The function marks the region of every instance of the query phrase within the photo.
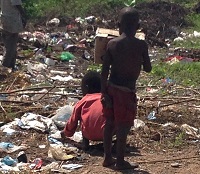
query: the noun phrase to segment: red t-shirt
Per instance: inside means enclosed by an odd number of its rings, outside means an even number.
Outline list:
[[[64,129],[65,135],[68,137],[72,137],[75,132],[78,125],[78,121],[80,120],[81,128],[83,136],[89,140],[97,141],[99,140],[103,140],[103,130],[105,123],[105,118],[103,117],[101,99],[101,94],[99,93],[96,93],[92,94],[88,94],[83,97],[75,106],[72,114],[69,120],[68,120]]]

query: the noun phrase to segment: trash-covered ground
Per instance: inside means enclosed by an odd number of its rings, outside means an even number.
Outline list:
[[[103,149],[102,142],[91,142],[91,147],[87,152],[83,152],[79,147],[81,136],[78,129],[75,136],[63,143],[60,141],[59,132],[63,127],[66,119],[70,116],[74,105],[82,96],[80,88],[80,81],[84,74],[88,68],[94,68],[94,48],[95,34],[97,27],[101,27],[114,28],[110,21],[97,21],[95,16],[89,16],[87,19],[77,18],[61,27],[59,19],[55,18],[50,21],[46,21],[47,26],[38,26],[31,30],[21,33],[18,48],[17,71],[11,74],[3,73],[0,76],[0,110],[1,122],[0,133],[1,137],[0,142],[0,156],[1,160],[0,167],[1,172],[9,171],[7,172],[15,171],[21,173],[29,171],[29,173],[37,172],[46,173],[82,173],[86,174],[93,173],[120,173],[157,174],[176,173],[183,174],[188,173],[195,174],[199,173],[200,169],[199,164],[200,151],[199,147],[200,135],[200,123],[199,119],[200,113],[200,89],[196,88],[179,86],[173,80],[167,77],[154,85],[145,85],[138,81],[138,112],[135,124],[128,137],[127,154],[126,158],[130,161],[135,161],[139,163],[140,167],[134,171],[130,170],[123,172],[118,172],[111,169],[102,168],[101,164],[103,159]],[[168,16],[168,9],[175,9],[174,14],[179,20],[178,16],[187,13],[177,5],[157,2],[157,4],[141,5],[150,16],[146,22],[149,26],[150,33],[158,33],[156,34],[147,34],[146,38],[149,44],[152,61],[155,62],[165,59],[166,63],[173,63],[181,61],[199,61],[200,50],[189,50],[180,48],[176,49],[170,48],[170,41],[176,38],[186,39],[189,37],[199,37],[199,33],[196,31],[191,35],[186,33],[178,32],[171,38],[168,32],[163,29],[155,30],[155,16],[149,12],[156,13],[155,9],[146,7],[164,7],[158,12],[165,12]],[[163,54],[155,45],[162,47],[169,47]],[[146,79],[147,75],[143,72],[139,79]],[[3,48],[1,44],[0,55],[3,55]],[[175,23],[166,28],[174,27]],[[158,20],[165,21],[165,17]],[[149,38],[153,39],[154,42],[150,42]],[[150,24],[154,24],[151,28]],[[157,43],[165,43],[161,45]]]

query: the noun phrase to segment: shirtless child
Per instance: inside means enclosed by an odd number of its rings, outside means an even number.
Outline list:
[[[148,53],[148,47],[145,41],[135,38],[136,32],[139,26],[139,14],[134,8],[130,7],[125,7],[120,11],[119,20],[119,30],[120,36],[111,40],[108,44],[106,54],[103,59],[103,64],[101,76],[101,85],[102,101],[104,117],[106,118],[106,122],[104,130],[104,157],[103,166],[106,167],[113,165],[115,161],[112,157],[111,151],[112,139],[112,133],[114,128],[116,129],[117,143],[117,158],[115,168],[118,170],[128,169],[132,169],[138,167],[138,165],[133,163],[132,164],[124,160],[125,149],[127,137],[131,127],[133,125],[136,114],[137,99],[136,98],[136,80],[137,80],[141,70],[142,69],[147,72],[150,72],[152,68],[151,66],[150,59]]]

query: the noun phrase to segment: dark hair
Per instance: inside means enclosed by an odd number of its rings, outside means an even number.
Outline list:
[[[119,16],[119,21],[120,27],[123,32],[129,32],[131,33],[133,29],[137,29],[135,30],[139,29],[137,28],[139,24],[139,14],[137,10],[135,8],[131,7],[126,7],[122,9],[121,10]]]
[[[95,71],[88,71],[90,72],[86,73],[82,80],[81,87],[83,95],[87,94],[98,93],[101,91],[101,78],[99,73]]]

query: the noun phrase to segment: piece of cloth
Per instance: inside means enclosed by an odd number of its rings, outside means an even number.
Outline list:
[[[113,103],[112,108],[103,108],[103,116],[106,118],[110,117],[111,118],[114,120],[116,128],[117,128],[118,125],[130,126],[134,125],[134,120],[136,116],[137,108],[137,98],[135,92],[136,91],[132,91],[121,87],[116,85],[108,84],[107,91],[107,92]]]
[[[67,122],[64,129],[64,132],[67,137],[72,137],[75,132],[77,128],[78,124],[79,120],[80,122],[81,130],[84,137],[89,140],[98,141],[103,140],[103,131],[105,124],[105,119],[103,116],[102,110],[103,110],[101,102],[101,93],[95,93],[93,94],[88,94],[83,97],[75,106],[72,114],[70,118]]]
[[[17,45],[18,37],[18,33],[11,33],[4,30],[2,32],[2,40],[4,44],[6,52],[5,50],[5,52],[4,59],[3,57],[2,65],[9,68],[13,68],[14,70],[17,56]]]
[[[1,29],[11,33],[18,33],[22,31],[23,31],[23,26],[20,12],[19,11],[16,6],[17,5],[22,5],[22,1],[20,0],[1,0],[1,4],[0,5],[1,9],[0,20],[0,27]]]

